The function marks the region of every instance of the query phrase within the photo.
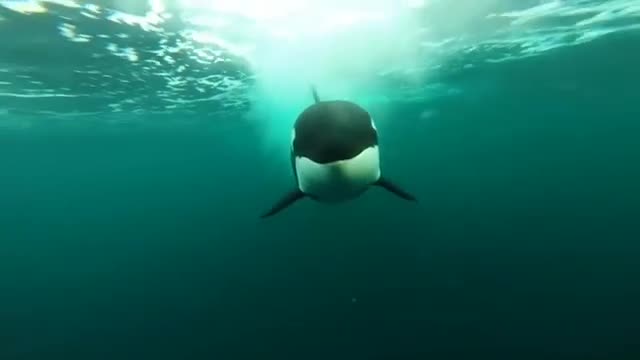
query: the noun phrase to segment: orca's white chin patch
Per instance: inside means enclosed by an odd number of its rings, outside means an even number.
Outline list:
[[[354,198],[366,191],[368,187],[380,178],[379,154],[378,147],[374,146],[366,149],[353,158],[325,164],[320,164],[304,157],[297,157],[295,161],[300,191],[313,196],[319,201],[332,202],[339,202]]]

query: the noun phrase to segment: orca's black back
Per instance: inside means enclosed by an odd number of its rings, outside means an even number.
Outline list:
[[[324,164],[353,158],[367,148],[378,145],[377,132],[373,126],[370,114],[359,105],[347,101],[337,100],[335,101],[321,101],[310,106],[301,113],[297,119],[294,127],[295,131],[295,136],[293,144],[293,156],[303,156],[312,160],[317,163]]]

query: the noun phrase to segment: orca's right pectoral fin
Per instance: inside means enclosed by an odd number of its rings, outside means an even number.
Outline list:
[[[305,197],[304,193],[297,189],[291,191],[283,196],[271,209],[260,216],[260,218],[266,218],[272,216],[291,205],[295,202]]]
[[[411,194],[404,190],[387,178],[381,177],[374,185],[381,187],[394,194],[399,197],[408,201],[417,201],[417,199]]]

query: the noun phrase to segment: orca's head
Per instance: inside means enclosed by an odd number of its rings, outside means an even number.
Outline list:
[[[376,128],[369,113],[358,105],[347,101],[322,101],[311,105],[300,114],[295,123],[292,134],[292,152],[295,157],[303,157],[319,164],[325,164],[343,160],[352,159],[367,149],[378,146],[378,137]]]

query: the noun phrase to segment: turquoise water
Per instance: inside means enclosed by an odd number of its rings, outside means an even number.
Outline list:
[[[640,3],[636,1],[505,1],[270,1],[164,1],[44,2],[0,0],[0,359],[542,359],[633,359],[640,356],[640,231],[637,218],[640,213],[640,106]],[[307,83],[315,82],[322,97],[357,100],[371,111],[380,132],[382,169],[419,198],[418,204],[404,202],[377,188],[357,200],[334,207],[304,200],[264,222],[257,217],[294,184],[288,155],[291,126],[298,112],[313,101]]]

